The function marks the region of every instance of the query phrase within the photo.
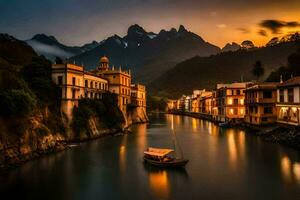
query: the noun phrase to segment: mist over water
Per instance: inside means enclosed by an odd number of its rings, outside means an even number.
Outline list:
[[[151,117],[151,124],[143,124],[132,127],[133,133],[124,136],[108,137],[82,144],[60,153],[29,162],[21,167],[0,175],[0,193],[14,197],[22,195],[22,199],[298,199],[300,195],[300,153],[292,149],[279,145],[265,142],[253,135],[238,129],[223,129],[207,121],[187,117],[168,115],[156,115]],[[173,127],[185,157],[190,160],[185,169],[159,169],[144,164],[142,160],[144,150],[149,146],[165,148],[173,148],[171,133],[171,127]]]

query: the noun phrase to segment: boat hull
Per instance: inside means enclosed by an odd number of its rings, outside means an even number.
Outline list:
[[[187,164],[189,160],[183,159],[175,159],[174,161],[166,162],[161,162],[149,159],[144,157],[144,160],[145,162],[158,167],[183,167]]]

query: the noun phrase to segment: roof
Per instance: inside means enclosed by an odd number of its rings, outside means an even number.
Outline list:
[[[278,84],[280,83],[276,82],[264,82],[262,83],[258,83],[254,84],[250,85],[252,84],[247,85],[246,91],[249,90],[247,91],[252,90],[274,90],[276,89]]]
[[[168,154],[174,151],[173,149],[168,149],[154,148],[150,147],[149,146],[148,151],[144,151],[144,155],[145,154],[153,156],[163,157]]]
[[[284,82],[279,84],[278,87],[284,87],[293,86],[300,85],[300,76],[296,76],[298,77],[294,77]]]

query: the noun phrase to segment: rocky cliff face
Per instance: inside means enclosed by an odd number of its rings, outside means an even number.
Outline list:
[[[127,123],[125,123],[129,126],[133,124],[140,123],[145,123],[149,121],[149,119],[146,113],[146,112],[145,108],[141,107],[137,107],[133,109],[129,109],[127,113],[126,120]]]
[[[64,142],[65,138],[62,133],[57,133],[52,131],[42,122],[42,118],[38,116],[34,116],[27,119],[0,119],[0,168],[21,163],[27,160],[32,159],[41,155],[42,154],[54,152],[62,150],[65,148]]]

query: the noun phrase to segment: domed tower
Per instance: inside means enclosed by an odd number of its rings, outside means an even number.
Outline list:
[[[100,60],[99,64],[98,69],[102,71],[107,71],[109,68],[109,59],[105,56],[104,56],[100,58]]]

